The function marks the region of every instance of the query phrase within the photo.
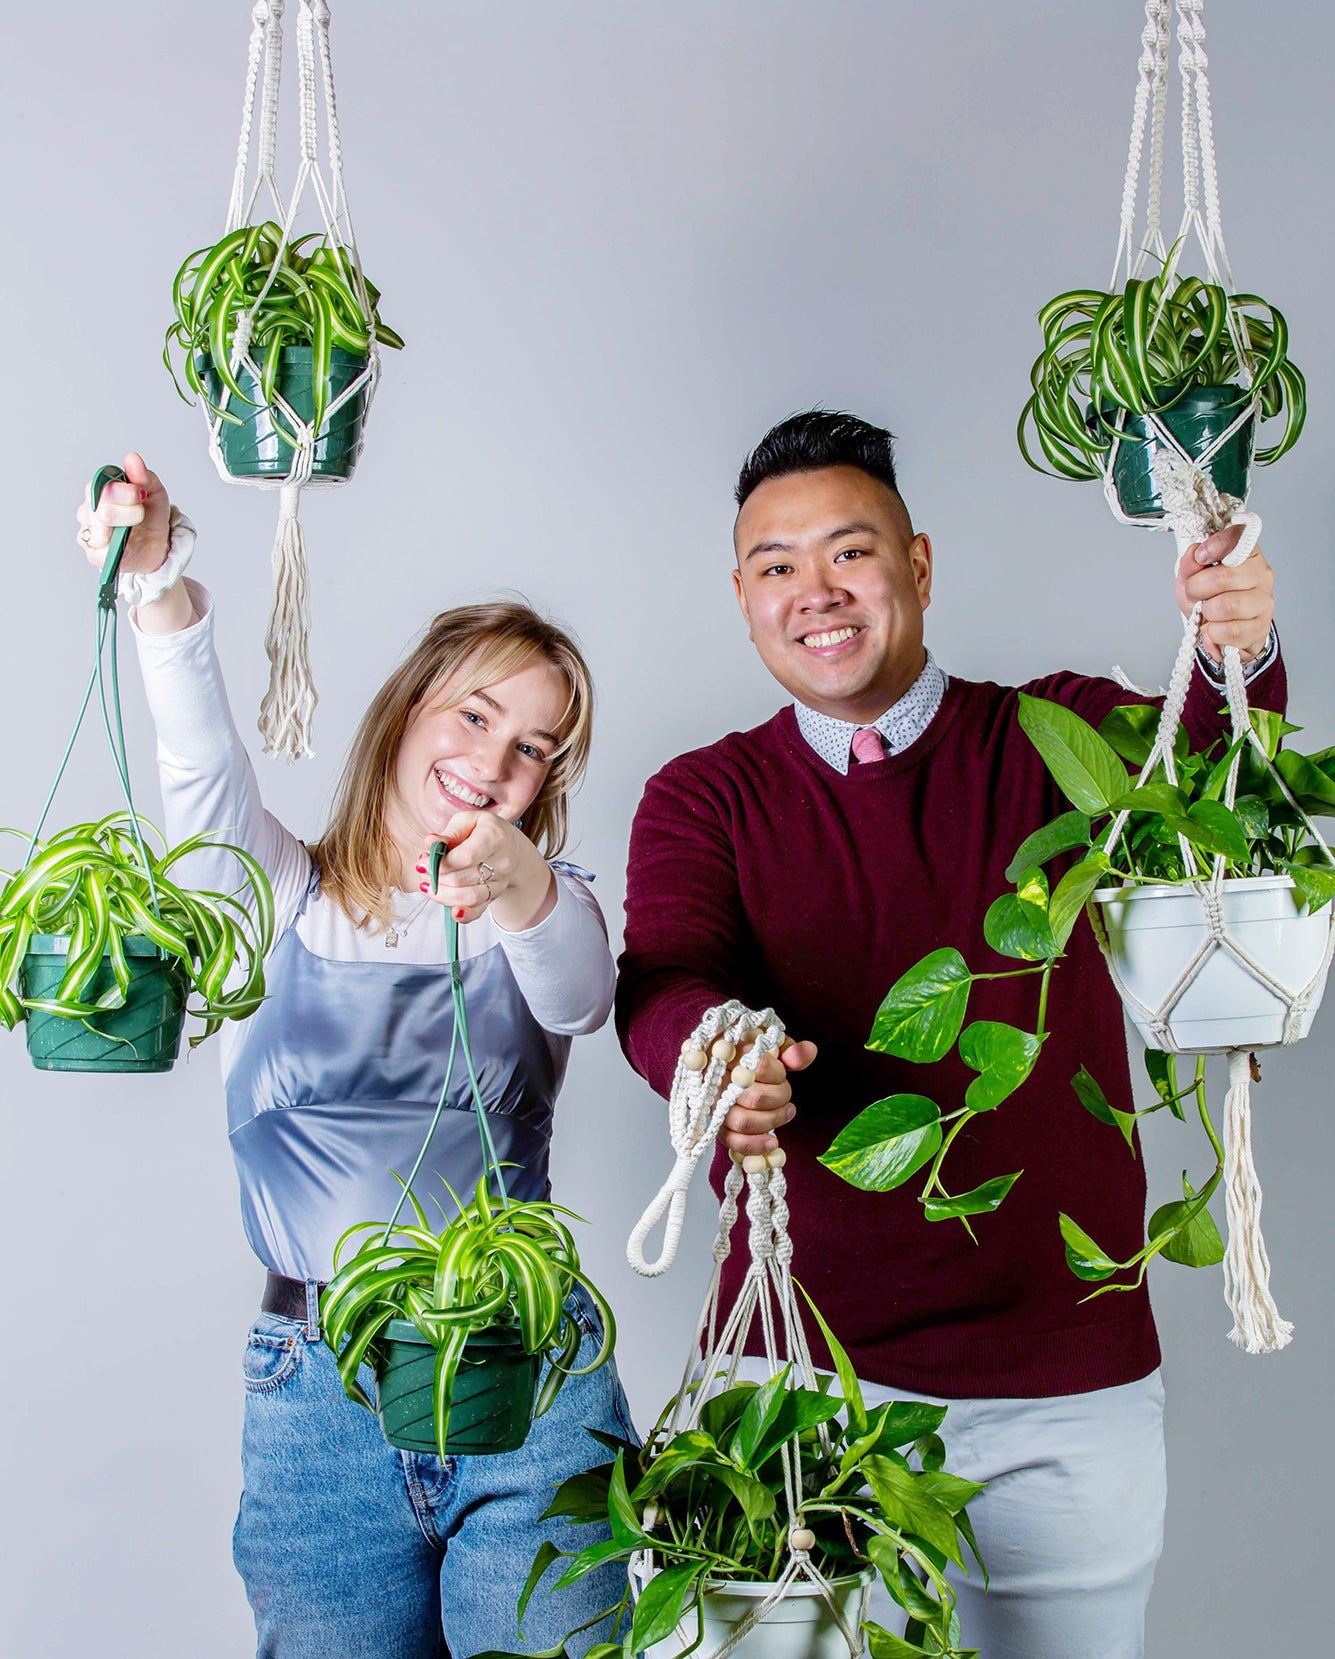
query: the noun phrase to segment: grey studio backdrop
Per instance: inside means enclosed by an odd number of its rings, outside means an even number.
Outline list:
[[[1038,339],[1034,311],[1059,289],[1104,281],[1111,260],[1142,9],[1137,0],[1082,4],[734,0],[466,5],[335,0],[334,41],[350,195],[365,263],[409,349],[389,355],[357,479],[303,505],[313,582],[318,757],[293,769],[258,761],[270,807],[301,833],[316,833],[355,720],[391,664],[436,609],[503,589],[517,589],[576,628],[600,682],[600,720],[575,845],[618,934],[628,827],[645,778],[670,756],[766,718],[780,699],[748,645],[729,592],[730,489],[741,454],[774,418],[814,403],[857,410],[899,432],[903,493],[939,559],[928,639],[949,672],[1011,681],[1061,666],[1162,680],[1177,637],[1168,540],[1114,525],[1096,489],[1044,481],[1022,466],[1011,434]],[[261,1281],[240,1231],[215,1055],[207,1046],[168,1076],[124,1081],[36,1074],[17,1035],[0,1043],[5,1325],[3,1647],[11,1655],[232,1659],[252,1649],[250,1616],[228,1555],[239,1480],[240,1354]],[[198,417],[176,401],[157,357],[178,261],[219,233],[230,185],[249,5],[145,0],[126,10],[72,0],[15,11],[2,68],[5,169],[4,648],[0,660],[7,751],[0,822],[30,825],[50,778],[91,647],[93,580],[71,543],[74,501],[94,466],[139,445],[201,530],[196,573],[216,594],[221,649],[241,727],[251,734],[262,686],[274,499],[217,481]],[[1168,1385],[1171,1498],[1148,1643],[1153,1659],[1325,1648],[1329,1438],[1333,1009],[1298,1049],[1266,1057],[1255,1132],[1277,1296],[1298,1337],[1282,1356],[1248,1359],[1228,1344],[1218,1273],[1166,1267],[1152,1278]],[[1314,394],[1306,437],[1254,492],[1275,567],[1293,701],[1315,746],[1335,740],[1331,647],[1332,239],[1331,8],[1305,0],[1277,9],[1213,0],[1207,18],[1227,230],[1239,282],[1282,305]],[[621,1319],[620,1361],[639,1421],[648,1424],[681,1361],[705,1280],[713,1216],[702,1181],[678,1266],[666,1281],[638,1282],[624,1263],[624,1236],[669,1166],[663,1110],[604,1032],[576,1043],[555,1139],[555,1193],[590,1220],[580,1244]],[[57,817],[95,815],[115,796],[95,735],[83,747]],[[1146,1159],[1162,1193],[1201,1152],[1188,1130],[1155,1118]],[[155,803],[150,725],[131,666],[127,731],[145,805]]]

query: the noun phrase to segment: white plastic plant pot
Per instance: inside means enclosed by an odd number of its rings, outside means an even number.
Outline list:
[[[849,1645],[821,1590],[803,1577],[790,1585],[781,1600],[733,1648],[729,1659],[850,1659]],[[731,1637],[737,1626],[774,1590],[772,1583],[715,1581],[703,1594],[704,1636],[692,1659],[706,1659]],[[865,1650],[860,1628],[867,1611],[873,1574],[869,1571],[830,1581],[836,1600],[849,1628],[858,1633],[858,1654]],[[676,1636],[648,1648],[644,1659],[675,1659],[695,1642],[699,1628],[694,1610],[679,1624]]]
[[[1210,935],[1202,900],[1191,886],[1168,885],[1103,888],[1092,895],[1102,912],[1114,972],[1123,987],[1147,1009],[1158,1011]],[[1332,916],[1329,904],[1314,914],[1306,910],[1289,876],[1226,878],[1220,889],[1226,936],[1293,998],[1321,975],[1298,1022],[1297,1036],[1305,1036],[1323,995]],[[1130,1004],[1127,1010],[1147,1047],[1206,1053],[1282,1044],[1287,1004],[1223,947],[1213,951],[1167,1015],[1171,1044],[1163,1042]]]

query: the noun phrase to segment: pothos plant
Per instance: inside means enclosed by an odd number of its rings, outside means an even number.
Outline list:
[[[1256,454],[1258,464],[1274,463],[1296,443],[1306,418],[1305,378],[1288,357],[1288,328],[1282,313],[1257,295],[1238,293],[1175,271],[1180,242],[1171,250],[1162,270],[1144,279],[1129,279],[1122,291],[1074,290],[1056,296],[1038,313],[1045,344],[1030,372],[1032,392],[1021,414],[1017,436],[1024,457],[1035,469],[1073,480],[1095,480],[1126,416],[1158,415],[1170,410],[1195,386],[1233,386],[1237,411],[1257,397],[1262,419],[1285,417],[1276,441]],[[1031,428],[1040,454],[1036,459],[1030,436]]]
[[[197,992],[203,1030],[191,1039],[192,1047],[216,1031],[225,1019],[244,1019],[264,998],[263,964],[274,935],[273,891],[261,866],[246,851],[201,833],[168,850],[153,827],[127,810],[71,827],[32,845],[29,858],[0,884],[0,1018],[10,1030],[33,1011],[85,1022],[123,1007],[133,974],[126,956],[126,940],[142,935],[179,968],[187,992]],[[34,999],[21,995],[20,975],[28,947],[36,935],[67,936],[66,968],[53,996]],[[177,865],[205,847],[230,854],[239,865],[243,880],[233,892],[200,890],[177,883]],[[88,989],[106,961],[111,967],[112,985],[94,996]]]
[[[195,401],[181,386],[181,380],[223,420],[241,425],[241,417],[228,407],[231,397],[252,408],[256,404],[233,370],[231,357],[243,315],[250,317],[249,350],[259,369],[262,400],[271,403],[280,386],[284,348],[301,345],[312,349],[313,429],[318,432],[324,418],[333,350],[339,348],[364,359],[370,348],[368,321],[373,321],[377,345],[399,349],[403,339],[378,318],[379,291],[359,273],[353,253],[316,232],[286,242],[280,225],[270,221],[234,230],[212,246],[193,252],[180,268],[173,283],[174,320],[167,330],[162,358],[185,402]],[[371,306],[371,319],[364,314],[359,286]],[[207,378],[210,370],[222,388],[221,398]],[[180,353],[180,378],[172,353]]]
[[[976,1650],[964,1648],[947,1563],[967,1572],[965,1548],[986,1577],[965,1506],[984,1488],[947,1472],[940,1434],[947,1407],[905,1400],[867,1407],[850,1359],[813,1307],[835,1363],[838,1381],[824,1374],[817,1389],[794,1386],[788,1366],[762,1384],[743,1381],[704,1402],[697,1427],[668,1433],[676,1401],[670,1402],[643,1447],[590,1430],[612,1459],[561,1484],[544,1516],[610,1530],[611,1537],[571,1553],[547,1539],[538,1549],[518,1603],[519,1624],[535,1591],[558,1561],[566,1563],[551,1586],[558,1592],[612,1559],[632,1564],[651,1554],[658,1569],[636,1596],[630,1580],[620,1600],[540,1655],[489,1653],[478,1659],[565,1659],[570,1639],[608,1620],[612,1638],[590,1646],[586,1659],[630,1659],[693,1623],[696,1635],[682,1653],[694,1652],[703,1639],[703,1597],[731,1582],[772,1583],[780,1577],[790,1549],[790,1530],[782,1449],[795,1442],[800,1470],[801,1525],[811,1533],[810,1560],[828,1580],[874,1569],[909,1620],[902,1639],[872,1622],[864,1625],[873,1659],[977,1659]]]
[[[334,1276],[322,1294],[321,1315],[347,1396],[370,1409],[375,1409],[356,1377],[361,1362],[379,1363],[385,1330],[393,1319],[407,1320],[436,1351],[433,1391],[434,1426],[438,1449],[444,1457],[455,1381],[469,1337],[490,1327],[514,1326],[525,1352],[550,1363],[533,1412],[536,1417],[551,1405],[567,1376],[590,1373],[608,1360],[615,1344],[615,1322],[609,1305],[581,1267],[574,1239],[560,1218],[574,1213],[548,1201],[522,1201],[499,1193],[484,1174],[470,1203],[464,1204],[451,1192],[458,1211],[437,1234],[410,1185],[406,1193],[416,1223],[362,1222],[345,1231],[334,1250]],[[564,1305],[576,1285],[583,1285],[595,1303],[604,1326],[601,1346],[588,1366],[573,1368],[583,1330]]]
[[[1072,807],[1022,841],[1005,873],[1015,889],[993,901],[984,918],[984,937],[994,952],[1026,965],[995,971],[972,970],[958,949],[948,946],[930,952],[895,983],[877,1012],[867,1048],[914,1063],[937,1063],[953,1050],[975,1076],[952,1111],[921,1094],[900,1093],[869,1105],[843,1129],[819,1161],[862,1190],[891,1191],[927,1170],[919,1196],[927,1220],[959,1219],[973,1237],[971,1219],[996,1211],[1023,1171],[1001,1174],[964,1193],[950,1192],[942,1173],[951,1146],[975,1119],[1001,1105],[1027,1082],[1048,1035],[1049,989],[1093,890],[1108,883],[1160,885],[1190,881],[1180,846],[1184,838],[1207,868],[1218,855],[1228,876],[1287,874],[1313,911],[1335,898],[1335,874],[1302,818],[1335,814],[1335,747],[1310,755],[1279,747],[1284,737],[1300,730],[1269,710],[1250,711],[1265,759],[1243,738],[1196,752],[1180,728],[1175,747],[1177,782],[1138,777],[1152,750],[1160,714],[1151,704],[1115,708],[1097,729],[1060,704],[1020,693],[1019,721]],[[1183,1196],[1155,1210],[1144,1247],[1123,1262],[1109,1256],[1064,1212],[1058,1217],[1069,1267],[1080,1279],[1103,1282],[1098,1293],[1137,1288],[1155,1255],[1193,1267],[1219,1262],[1225,1252],[1207,1206],[1222,1177],[1223,1150],[1206,1105],[1203,1055],[1190,1082],[1180,1085],[1173,1055],[1149,1050],[1144,1061],[1157,1098],[1138,1112],[1116,1108],[1084,1066],[1070,1081],[1077,1101],[1097,1119],[1122,1133],[1134,1154],[1138,1120],[1165,1108],[1182,1120],[1185,1102],[1192,1102],[1216,1161],[1195,1187],[1183,1174]],[[1034,984],[1036,1011],[1032,1030],[983,1018],[964,1025],[975,986],[1024,977]],[[1240,747],[1240,773],[1234,805],[1224,804],[1225,778]],[[1042,866],[1079,854],[1053,885]],[[1113,821],[1128,814],[1122,835],[1109,853]]]

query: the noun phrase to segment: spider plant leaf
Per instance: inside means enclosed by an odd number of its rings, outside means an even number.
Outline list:
[[[249,235],[249,228],[243,227],[226,235],[209,250],[200,255],[192,255],[187,264],[198,258],[199,264],[189,302],[195,315],[201,311],[218,279],[237,252],[243,248]]]
[[[1268,465],[1279,459],[1294,446],[1302,432],[1307,413],[1306,383],[1301,371],[1291,362],[1285,361],[1276,368],[1271,383],[1281,389],[1286,418],[1283,431],[1277,443],[1256,452],[1256,462],[1261,465]]]
[[[585,1375],[597,1370],[609,1359],[615,1347],[617,1327],[612,1309],[602,1294],[587,1275],[577,1271],[574,1276],[589,1294],[595,1305],[603,1328],[602,1340],[595,1356],[587,1365],[569,1370],[569,1375]]]
[[[254,404],[239,382],[230,360],[231,344],[237,318],[227,303],[219,302],[213,306],[210,318],[209,347],[210,360],[214,371],[228,391],[245,404]]]
[[[317,292],[313,297],[312,384],[313,411],[311,421],[312,438],[319,437],[329,399],[329,380],[332,362],[333,338],[333,322],[328,297]]]
[[[438,1453],[442,1458],[448,1455],[446,1451],[449,1419],[455,1376],[469,1334],[462,1328],[448,1332],[437,1349],[433,1380],[433,1421]]]

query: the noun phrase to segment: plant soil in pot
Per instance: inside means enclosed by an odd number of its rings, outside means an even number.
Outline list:
[[[1209,936],[1203,901],[1191,886],[1104,887],[1093,894],[1102,914],[1112,964],[1119,981],[1143,1007],[1158,1009]],[[1320,974],[1320,981],[1298,1018],[1293,1038],[1305,1036],[1324,992],[1331,918],[1328,906],[1312,911],[1287,875],[1225,879],[1219,891],[1228,938],[1293,997]],[[1223,947],[1208,957],[1173,1008],[1168,1024],[1172,1047],[1179,1051],[1212,1052],[1279,1045],[1285,1039],[1286,1003]],[[1130,1004],[1127,1010],[1148,1048],[1166,1047],[1151,1027]]]
[[[28,1008],[25,1026],[28,1055],[39,1070],[77,1072],[160,1072],[170,1070],[178,1054],[189,984],[186,970],[145,937],[128,936],[120,943],[130,978],[122,1004],[74,1019],[41,1005],[56,997],[68,967],[70,937],[38,933],[29,940],[20,973],[21,994]],[[117,984],[110,954],[106,953],[81,995],[91,1004],[115,992]]]
[[[1121,511],[1130,518],[1161,517],[1165,511],[1161,493],[1153,475],[1154,460],[1168,446],[1156,426],[1166,428],[1183,451],[1199,463],[1219,491],[1241,500],[1247,499],[1256,423],[1250,416],[1207,457],[1206,452],[1238,419],[1250,397],[1239,385],[1192,387],[1153,417],[1126,413],[1120,427],[1120,437],[1111,472]],[[1106,410],[1104,419],[1115,423],[1117,410]]]
[[[246,402],[229,392],[209,361],[200,370],[209,401],[225,413],[217,428],[217,444],[228,473],[234,478],[287,478],[297,452],[282,409],[272,401],[254,372],[243,363],[235,373]],[[345,481],[352,476],[361,450],[363,423],[370,393],[367,382],[325,416],[315,437],[311,469],[312,478]],[[304,424],[313,421],[317,402],[312,347],[292,345],[282,349],[274,390]],[[366,369],[367,358],[335,347],[319,401],[322,408],[329,408]]]
[[[763,1622],[748,1632],[732,1650],[731,1659],[849,1659],[849,1646],[833,1612],[816,1585],[803,1581],[790,1584]],[[714,1654],[733,1632],[774,1589],[774,1584],[715,1580],[705,1585],[700,1604],[704,1633],[699,1653]],[[873,1575],[870,1571],[830,1581],[837,1604],[850,1629],[857,1631],[866,1615]],[[693,1648],[701,1629],[696,1614],[691,1614],[678,1625],[676,1635],[647,1649],[645,1659],[673,1659]]]
[[[539,1377],[540,1357],[526,1352],[516,1326],[491,1326],[471,1334],[464,1348],[454,1379],[445,1445],[438,1448],[433,1407],[437,1351],[408,1320],[394,1319],[384,1330],[377,1366],[378,1412],[386,1440],[396,1448],[429,1454],[490,1455],[517,1450],[524,1442],[533,1416]]]

